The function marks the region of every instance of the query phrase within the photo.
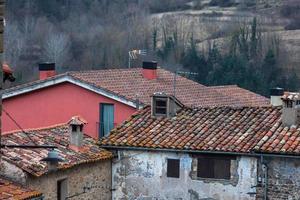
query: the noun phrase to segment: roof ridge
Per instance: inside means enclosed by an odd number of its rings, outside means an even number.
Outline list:
[[[209,86],[205,86],[211,88],[215,88],[228,87],[234,87],[232,86],[240,88],[237,84],[230,84],[228,85],[223,85]]]
[[[69,124],[65,123],[59,123],[55,124],[47,126],[42,127],[34,128],[23,129],[23,131],[26,131],[24,132],[28,131],[26,132],[33,131],[37,131],[46,130],[58,127],[66,126]],[[14,134],[17,133],[22,132],[22,130],[20,129],[15,129],[15,130],[4,132],[3,131],[2,135]]]

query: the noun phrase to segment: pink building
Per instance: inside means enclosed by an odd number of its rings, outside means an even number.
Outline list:
[[[144,62],[143,68],[119,69],[86,71],[68,72],[63,74],[55,75],[55,65],[50,63],[40,64],[40,80],[28,83],[4,90],[3,95],[3,107],[4,111],[2,118],[3,132],[7,133],[14,130],[19,129],[11,118],[18,122],[23,129],[42,127],[46,127],[55,124],[66,123],[72,116],[79,115],[86,119],[88,123],[85,127],[85,132],[90,133],[90,136],[97,138],[107,134],[115,125],[123,122],[139,108],[150,103],[150,96],[156,92],[163,92],[167,94],[174,94],[174,73],[168,71],[157,67],[156,62]],[[177,76],[176,81],[176,97],[184,104],[188,106],[264,106],[269,105],[269,99],[234,85],[226,86],[207,87],[181,76]]]

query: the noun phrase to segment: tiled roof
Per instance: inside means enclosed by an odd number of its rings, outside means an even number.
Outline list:
[[[40,197],[43,195],[39,192],[31,189],[25,188],[23,187],[18,184],[13,183],[3,178],[0,178],[0,199],[3,200],[28,200],[34,198]]]
[[[267,98],[263,96],[257,94],[248,90],[241,88],[236,85],[227,85],[223,86],[210,86],[209,88],[214,90],[222,94],[222,95],[231,97],[231,100],[229,101],[236,102],[235,105],[240,106],[266,106],[270,105],[270,100]],[[230,105],[230,103],[226,104],[229,105]]]
[[[155,92],[163,92],[170,95],[174,93],[174,73],[168,71],[160,68],[157,71],[159,78],[151,80],[145,79],[142,75],[141,68],[131,68],[129,69],[118,69],[100,70],[84,71],[70,72],[46,79],[33,82],[21,85],[5,90],[4,93],[10,93],[17,90],[57,78],[65,76],[69,76],[74,79],[105,90],[106,91],[133,102],[139,99],[139,101],[145,104],[150,104],[150,96]],[[236,86],[212,87],[207,87],[181,76],[177,76],[176,87],[176,97],[184,104],[188,106],[266,106],[270,104],[269,99],[262,96]]]
[[[74,125],[82,125],[87,124],[87,121],[80,116],[75,116],[71,118],[67,123],[67,124]]]
[[[231,107],[199,108],[195,109],[187,108],[182,108],[174,118],[157,118],[151,117],[150,107],[148,106],[134,114],[129,120],[112,130],[110,135],[100,141],[100,145],[108,147],[138,147],[154,149],[169,149],[184,150],[207,151],[250,153],[254,151],[259,152],[271,153],[300,154],[300,127],[282,127],[281,120],[281,107],[245,107],[235,108]]]
[[[69,127],[65,123],[60,125],[56,125],[52,127],[37,129],[26,130],[27,133],[29,133],[31,139],[38,145],[52,145],[56,146],[58,151],[59,155],[64,161],[59,164],[59,169],[64,169],[69,168],[73,166],[85,163],[98,161],[101,160],[109,159],[113,156],[110,152],[105,150],[98,147],[95,140],[87,136],[84,137],[84,141],[82,146],[79,151],[72,150],[69,145]],[[41,176],[47,172],[47,163],[39,161],[43,158],[47,157],[49,149],[35,149],[13,148],[2,148],[3,155],[2,158],[14,164],[22,169],[27,172],[35,176]],[[10,145],[17,145],[32,144],[26,134],[22,132],[15,132],[1,136],[3,144]]]
[[[153,80],[144,79],[141,72],[142,68],[134,68],[132,69],[123,69],[101,70],[91,71],[71,72],[70,75],[84,81],[94,85],[98,87],[102,87],[119,95],[125,97],[134,101],[137,98],[145,104],[150,104],[150,96],[156,92],[163,92],[170,95],[174,94],[174,75],[173,73],[163,69],[158,68],[158,78]],[[270,104],[268,99],[264,97],[244,89],[240,89],[236,86],[212,87],[207,87],[181,76],[177,76],[176,83],[176,97],[184,104],[188,106],[238,106],[242,105],[253,106],[265,106]]]

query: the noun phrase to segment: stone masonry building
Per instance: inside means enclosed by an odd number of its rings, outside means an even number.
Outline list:
[[[300,182],[299,175],[300,169],[300,120],[299,116],[300,94],[296,93],[284,93],[282,106],[254,107],[231,107],[189,108],[181,105],[174,97],[156,93],[152,98],[152,106],[148,106],[137,112],[125,122],[111,131],[110,135],[100,141],[101,147],[109,149],[118,156],[113,160],[112,171],[113,180],[112,185],[113,192],[112,196],[114,200],[137,199],[157,199],[164,200],[168,199],[185,200],[267,200],[299,200]]]
[[[6,133],[2,138],[4,145],[40,145],[54,145],[56,150],[36,148],[2,148],[2,161],[0,165],[0,175],[21,185],[26,187],[35,189],[43,194],[44,199],[48,200],[56,199],[60,200],[71,199],[98,199],[106,200],[111,199],[111,161],[112,155],[110,152],[100,148],[96,145],[96,141],[90,137],[83,134],[82,130],[86,122],[82,118],[77,116],[72,118],[68,123],[63,124],[59,124],[49,127]],[[59,158],[63,160],[58,163],[49,161],[54,158],[57,153]],[[45,158],[49,162],[44,162]]]

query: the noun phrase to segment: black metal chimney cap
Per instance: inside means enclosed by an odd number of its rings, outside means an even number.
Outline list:
[[[54,71],[55,69],[55,63],[40,63],[39,66],[39,71]]]
[[[270,91],[270,96],[282,96],[284,93],[284,89],[282,88],[277,87],[275,88],[271,88]]]
[[[143,69],[153,69],[153,70],[157,69],[157,62],[155,61],[144,61],[143,64]]]

